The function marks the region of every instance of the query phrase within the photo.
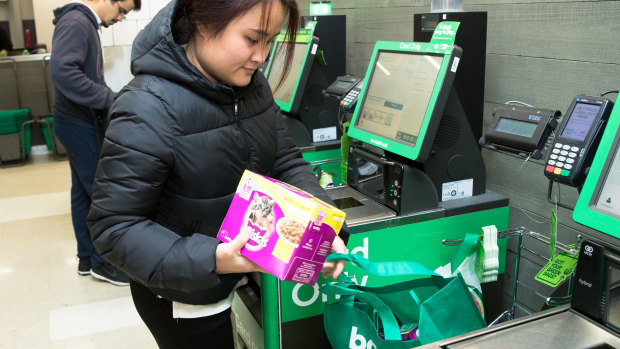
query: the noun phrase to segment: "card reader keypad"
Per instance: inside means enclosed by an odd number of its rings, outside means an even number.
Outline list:
[[[351,91],[341,100],[340,105],[344,107],[348,107],[349,106],[355,101],[356,101],[359,95],[360,91],[356,89],[354,89]]]
[[[572,145],[559,143],[555,143],[547,162],[545,169],[546,172],[561,176],[569,176],[578,157],[582,149],[580,147]]]

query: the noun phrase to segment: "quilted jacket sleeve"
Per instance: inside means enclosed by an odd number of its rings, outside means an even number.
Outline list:
[[[198,234],[182,237],[154,221],[158,203],[172,166],[174,146],[174,131],[170,126],[165,107],[159,99],[144,91],[130,91],[120,96],[115,102],[110,112],[112,120],[107,131],[95,180],[91,207],[88,220],[94,245],[101,256],[136,280],[150,287],[173,289],[185,292],[208,289],[219,285],[221,280],[215,272],[215,250],[219,242],[216,238]],[[200,266],[192,269],[186,266]]]

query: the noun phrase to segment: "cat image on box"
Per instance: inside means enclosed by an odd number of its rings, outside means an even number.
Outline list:
[[[264,230],[269,232],[273,231],[274,225],[274,216],[272,212],[275,201],[266,196],[261,196],[257,193],[255,193],[254,198],[248,209],[247,218],[251,223],[259,227]]]

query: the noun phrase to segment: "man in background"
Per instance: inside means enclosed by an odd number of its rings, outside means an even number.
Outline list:
[[[83,2],[74,2],[54,10],[54,29],[50,67],[50,76],[55,88],[54,119],[54,132],[67,151],[72,176],[71,199],[72,221],[77,242],[78,274],[84,276],[88,275],[123,287],[129,284],[128,277],[99,256],[94,248],[86,221],[91,202],[92,187],[99,158],[99,150],[104,134],[102,122],[116,94],[106,84],[104,78],[102,48],[100,43],[99,30],[101,26],[107,27],[123,20],[129,11],[141,9],[141,0],[90,0]]]

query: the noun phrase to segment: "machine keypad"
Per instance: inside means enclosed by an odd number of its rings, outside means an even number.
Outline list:
[[[351,105],[353,101],[357,99],[358,96],[360,91],[356,90],[354,90],[350,92],[341,100],[340,104],[343,106],[346,106]]]
[[[555,143],[554,147],[545,168],[545,171],[551,173],[562,176],[569,176],[576,158],[582,149],[576,146],[572,146],[567,144]]]

